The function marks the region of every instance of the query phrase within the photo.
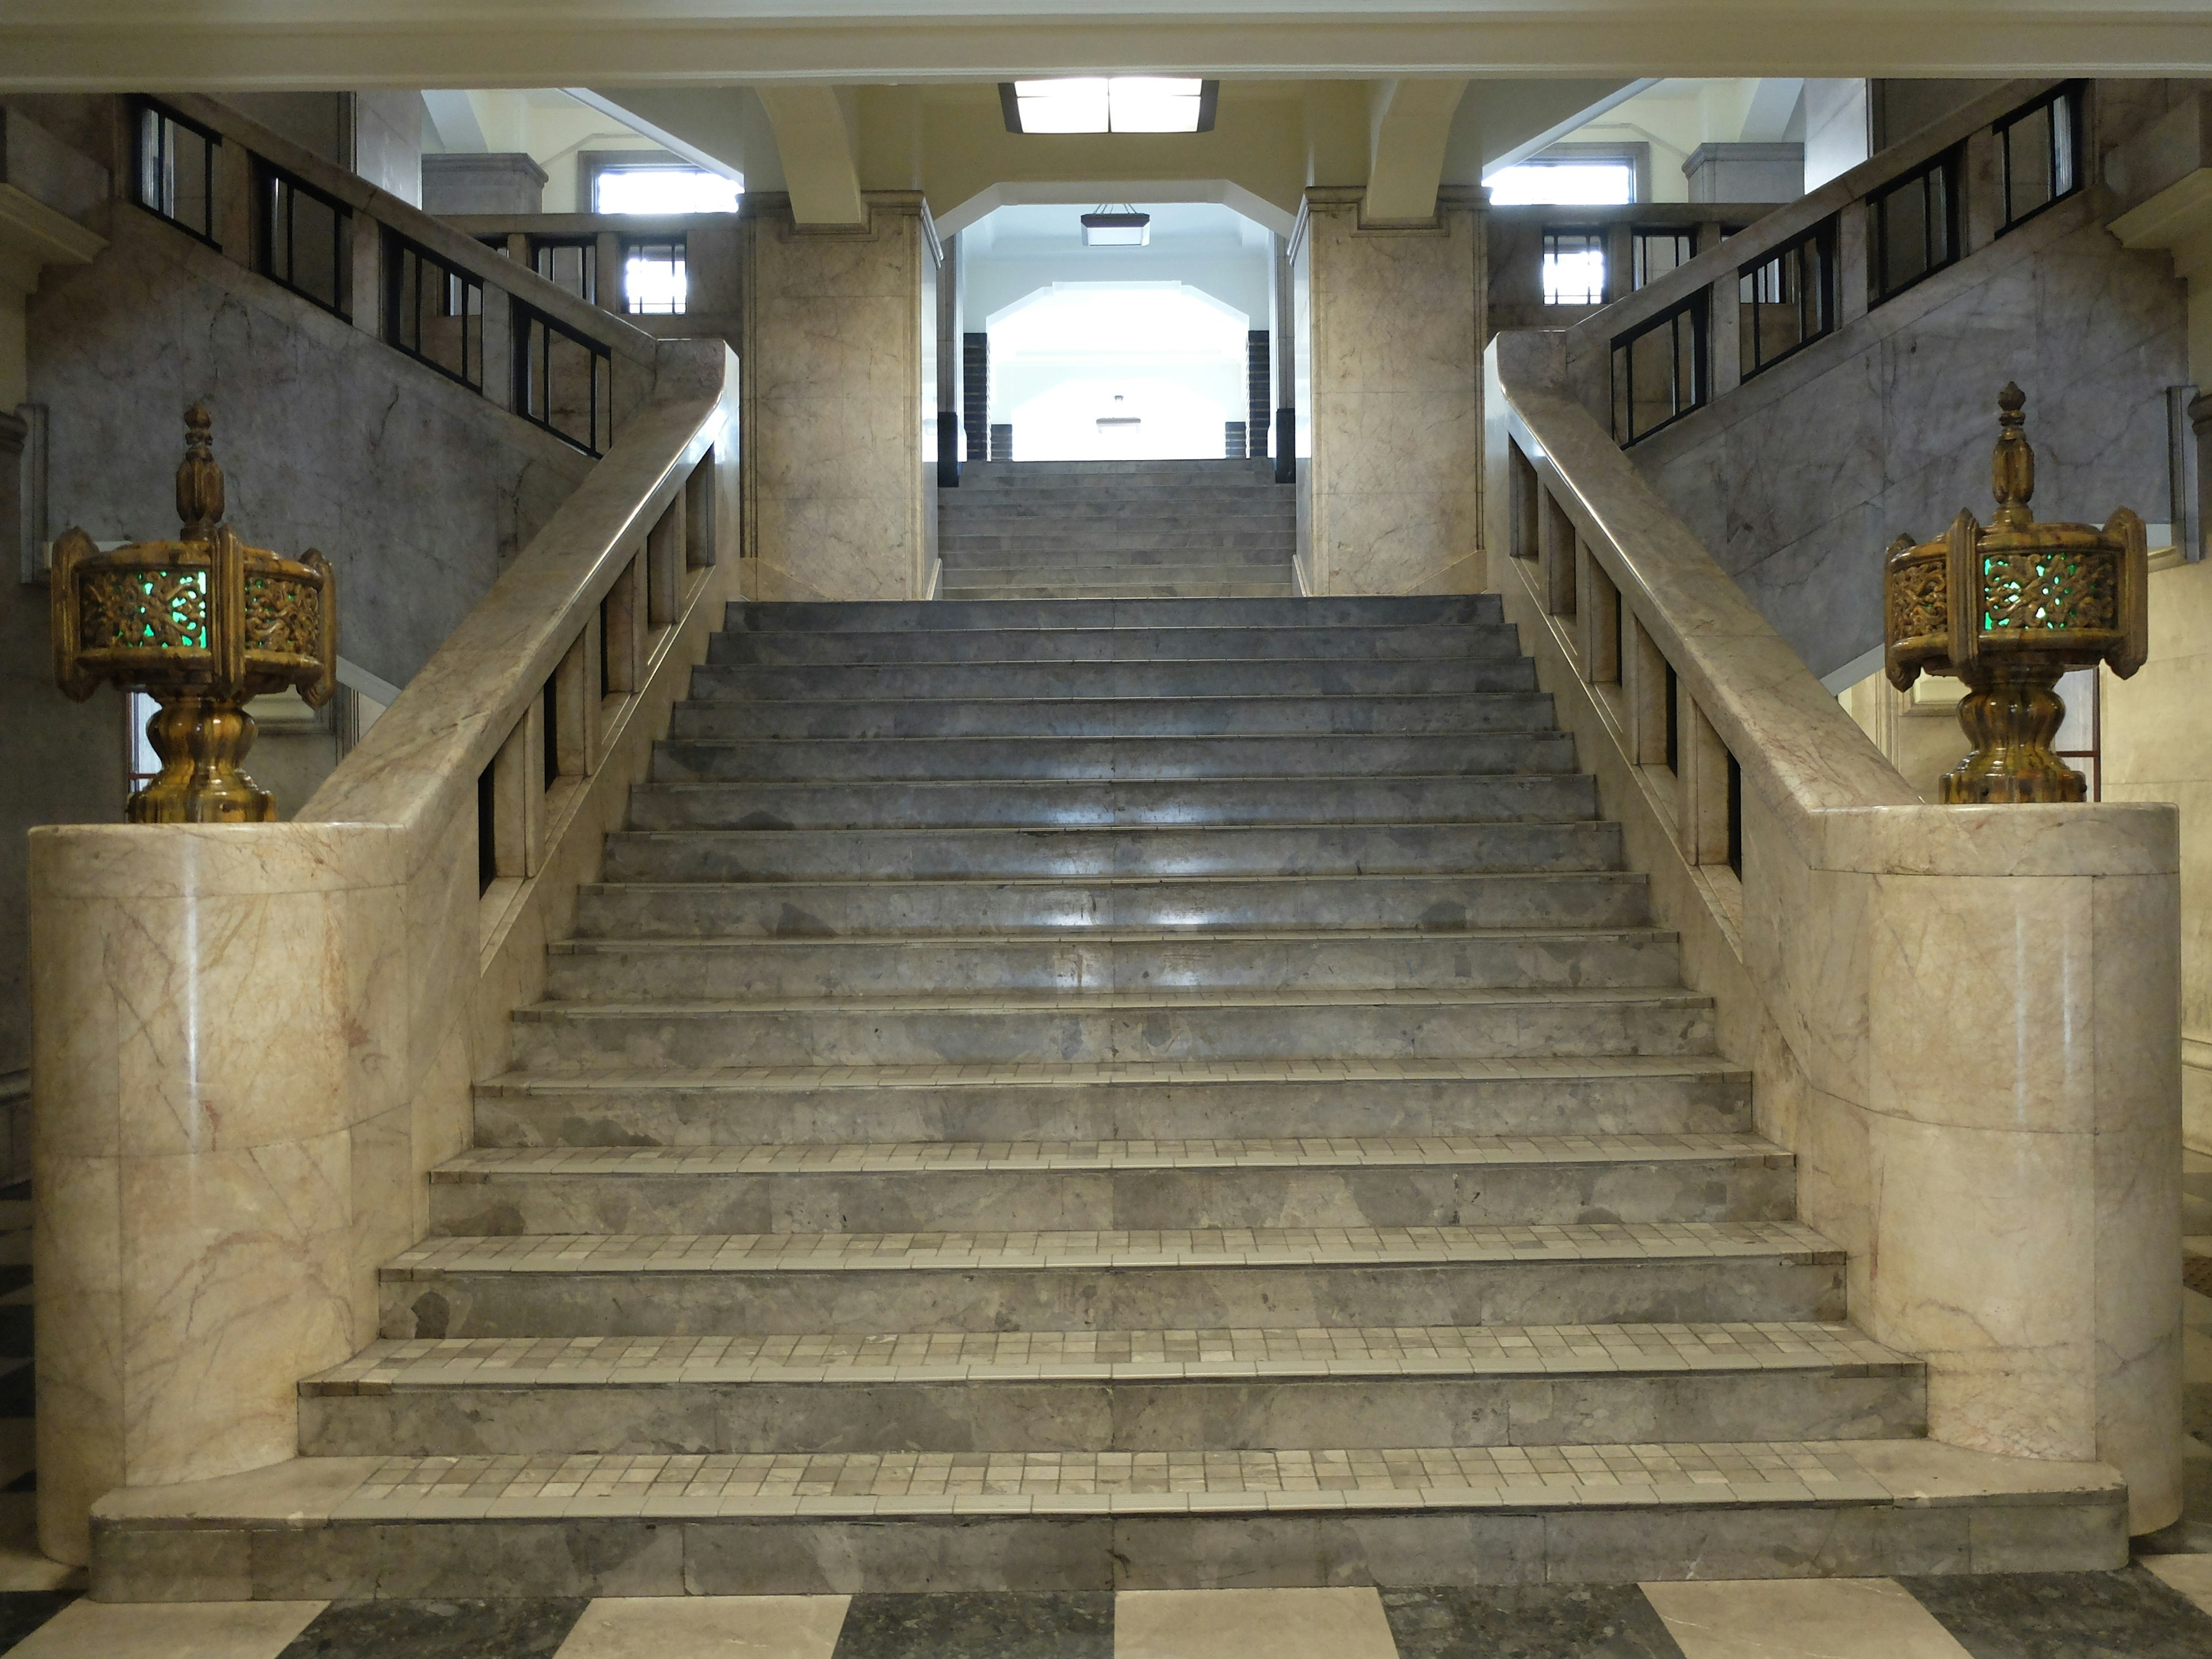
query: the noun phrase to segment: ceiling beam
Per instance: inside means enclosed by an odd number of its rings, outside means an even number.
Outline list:
[[[1464,79],[1389,79],[1375,83],[1370,99],[1370,159],[1363,220],[1377,224],[1423,223],[1432,221],[1455,114],[1469,82]]]
[[[758,90],[775,138],[795,223],[802,226],[848,227],[866,224],[867,210],[860,193],[857,161],[857,128],[851,93],[832,87],[805,82],[763,85]]]
[[[1961,0],[1918,9],[1893,0],[1750,6],[1735,0],[1588,0],[1539,9],[1526,0],[1401,0],[1402,9],[1215,0],[1196,13],[1164,0],[1123,0],[1108,13],[1067,0],[988,9],[977,0],[889,15],[854,0],[799,8],[799,0],[582,0],[555,9],[528,0],[304,0],[275,8],[250,0],[210,0],[182,10],[171,0],[11,0],[0,23],[0,90],[621,85],[994,79],[1024,73],[1144,71],[1239,76],[2008,76],[2055,73],[2182,76],[2212,74],[2212,15],[2192,0],[2131,5],[2081,5],[2069,0]]]

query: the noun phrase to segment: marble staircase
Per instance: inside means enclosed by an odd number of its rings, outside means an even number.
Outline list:
[[[431,1173],[430,1236],[383,1271],[383,1340],[301,1387],[301,1459],[274,1472],[108,1500],[94,1521],[97,1592],[142,1595],[213,1559],[255,1596],[658,1594],[1556,1581],[2065,1569],[2124,1559],[2125,1494],[2108,1469],[1994,1457],[1926,1441],[1924,1368],[1848,1324],[1844,1253],[1796,1221],[1793,1159],[1754,1131],[1749,1074],[1716,1053],[1711,1004],[1695,992],[1493,597],[1366,599],[1201,599],[733,607],[550,967],[544,1000],[515,1013],[514,1069],[479,1087],[476,1146]]]
[[[1275,483],[1269,460],[1223,460],[969,463],[958,487],[939,491],[939,553],[944,565],[939,595],[944,599],[1293,596],[1297,529],[1295,491]]]

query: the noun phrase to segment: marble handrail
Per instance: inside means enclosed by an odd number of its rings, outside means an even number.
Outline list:
[[[622,437],[301,810],[300,820],[424,825],[448,815],[494,757],[595,609],[629,568],[636,548],[679,494],[696,465],[735,427],[737,362],[721,341],[660,342],[659,384],[672,390],[631,417]]]
[[[392,229],[454,265],[636,363],[651,364],[655,343],[653,337],[599,307],[586,303],[525,264],[519,264],[461,230],[373,185],[360,175],[317,155],[216,98],[193,94],[165,94],[159,100],[251,154],[282,167],[367,218]]]
[[[1984,1451],[2112,1463],[2129,1480],[2134,1531],[2166,1525],[2180,1506],[2179,835],[2173,808],[2148,805],[1948,807],[1923,805],[1570,390],[1563,335],[1506,332],[1486,355],[1486,549],[1490,576],[1625,841],[1632,866],[1647,873],[1657,919],[1680,933],[1686,980],[1713,997],[1721,1052],[1752,1070],[1759,1131],[1796,1156],[1801,1216],[1848,1252],[1850,1317],[1878,1340],[1926,1360],[1929,1434]]]

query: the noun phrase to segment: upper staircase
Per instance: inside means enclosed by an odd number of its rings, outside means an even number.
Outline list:
[[[479,1090],[476,1146],[432,1172],[431,1236],[383,1272],[384,1340],[301,1387],[301,1465],[322,1508],[253,1570],[258,1594],[613,1594],[1499,1581],[2052,1568],[2106,1563],[2124,1526],[2118,1486],[1926,1443],[1923,1369],[1846,1323],[1844,1255],[1796,1221],[1792,1158],[1752,1131],[1748,1073],[1716,1054],[1709,1000],[1682,987],[1679,960],[1493,597],[734,606],[551,964],[545,1000],[517,1012],[515,1069]],[[142,1565],[180,1535],[109,1516],[100,1559]],[[202,1509],[195,1526],[264,1534],[274,1522]]]
[[[939,552],[944,566],[939,596],[944,599],[1290,597],[1297,592],[1292,567],[1297,547],[1296,492],[1275,483],[1272,462],[1264,459],[969,463],[958,487],[939,493]]]

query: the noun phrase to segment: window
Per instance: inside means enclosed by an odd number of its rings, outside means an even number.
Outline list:
[[[137,121],[137,203],[211,246],[216,243],[215,177],[220,140],[216,134],[155,104],[141,105]]]
[[[742,185],[737,179],[702,167],[659,161],[601,163],[592,176],[592,211],[602,214],[667,215],[736,212]]]
[[[532,238],[532,254],[535,272],[586,303],[597,304],[596,238]]]
[[[685,239],[679,235],[672,238],[627,240],[623,244],[624,310],[635,314],[673,314],[684,313],[688,291]]]
[[[2060,88],[2004,119],[1995,127],[2002,165],[2003,216],[2000,235],[2079,190],[2082,182],[2081,94],[2078,84]]]
[[[1691,227],[1638,227],[1632,230],[1633,289],[1640,289],[1688,262],[1696,253],[1696,231]]]
[[[481,280],[396,233],[386,232],[385,331],[386,342],[475,390],[483,390],[483,287]]]
[[[1875,303],[1885,301],[1956,261],[1960,253],[1958,152],[1954,149],[1869,198],[1872,263],[1870,283]]]
[[[1705,404],[1707,393],[1705,365],[1706,295],[1703,289],[1613,341],[1613,436],[1625,446],[1648,436]]]
[[[1017,134],[1079,133],[1193,133],[1212,131],[1215,124],[1218,81],[1182,77],[1117,76],[1030,80],[1000,83],[1006,130]]]
[[[1741,373],[1746,379],[1832,331],[1835,319],[1835,221],[1829,220],[1803,234],[1762,259],[1741,269],[1739,279],[1739,317]]]
[[[516,412],[591,455],[602,455],[611,442],[611,356],[607,348],[518,300],[512,302],[514,322],[513,409]]]
[[[351,212],[336,199],[281,169],[264,166],[261,178],[262,222],[261,273],[325,309],[344,315],[348,313],[351,253]]]
[[[1541,275],[1544,303],[1548,306],[1582,306],[1604,303],[1607,272],[1606,232],[1604,227],[1547,228],[1544,231]]]
[[[1561,149],[1539,155],[1487,176],[1484,180],[1492,205],[1619,205],[1634,203],[1645,192],[1638,188],[1644,166],[1640,155],[1622,146],[1597,145],[1588,150]]]

